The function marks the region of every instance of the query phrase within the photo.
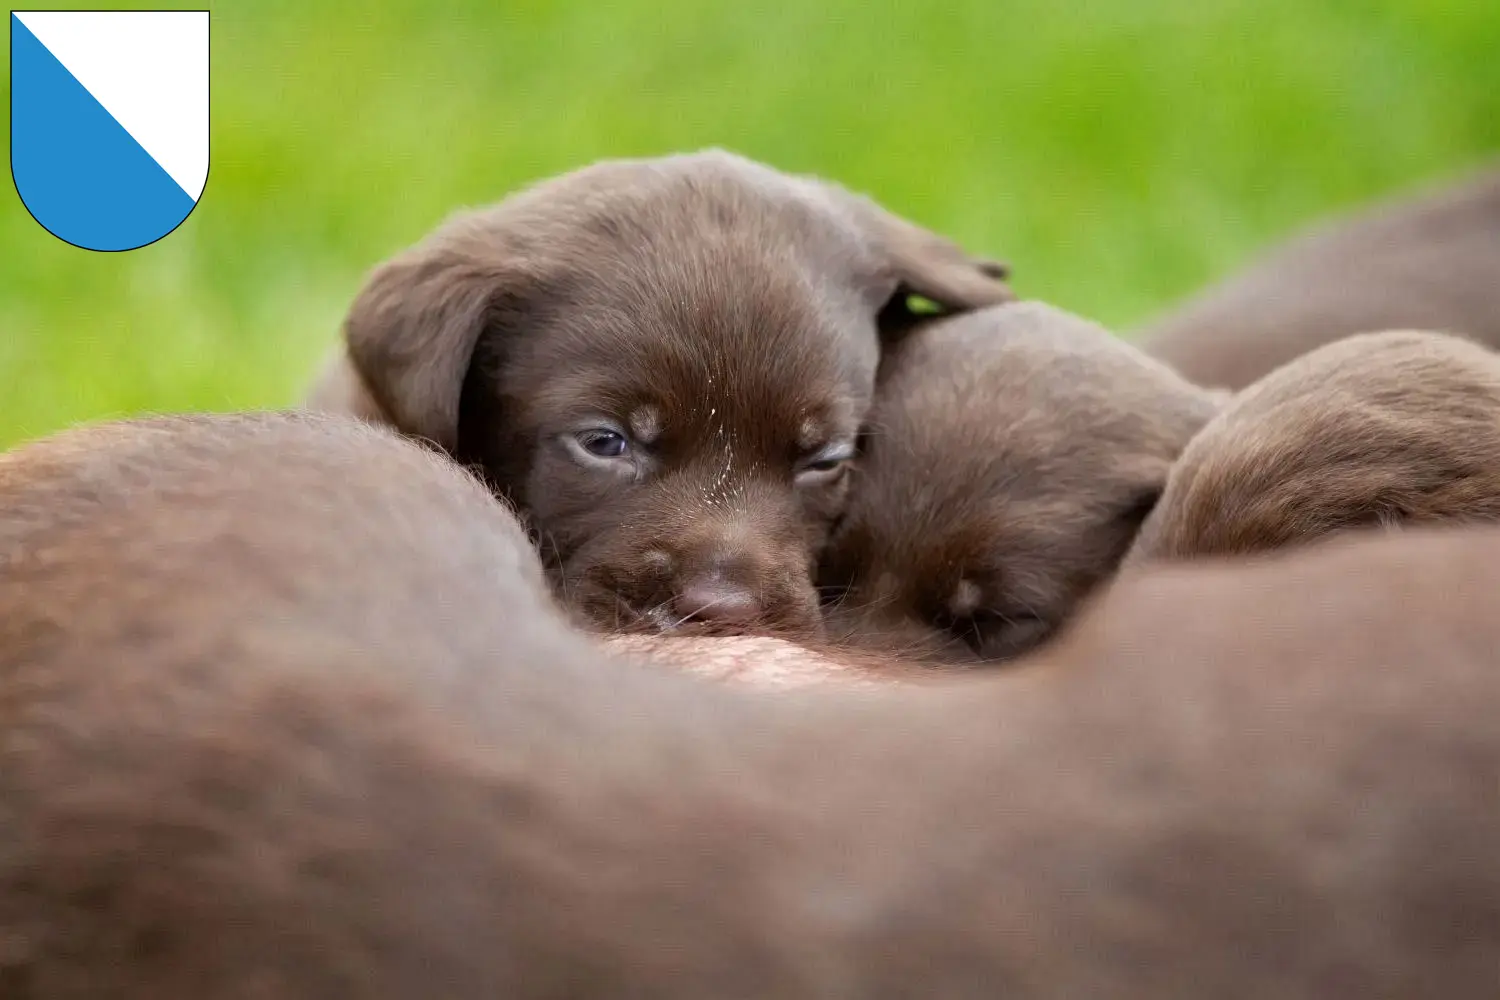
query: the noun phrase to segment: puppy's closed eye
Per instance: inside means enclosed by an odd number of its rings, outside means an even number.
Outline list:
[[[994,602],[994,596],[973,579],[963,579],[942,606],[934,609],[931,618],[935,627],[967,646],[974,655],[981,659],[1006,659],[1038,643],[1052,628],[1052,622],[1035,607],[1023,605],[1016,601]]]
[[[830,445],[811,453],[803,458],[796,469],[795,480],[798,486],[814,486],[830,483],[846,472],[855,454],[855,445],[851,442],[842,442]]]
[[[1052,630],[1053,624],[1040,614],[1030,611],[1013,610],[1007,613],[996,609],[980,607],[962,616],[946,613],[936,617],[936,624],[954,638],[965,644],[980,660],[1004,660],[1035,646]]]

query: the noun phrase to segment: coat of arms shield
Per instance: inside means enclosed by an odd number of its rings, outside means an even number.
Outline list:
[[[11,163],[14,185],[32,217],[58,238],[91,251],[125,251],[148,245],[172,232],[187,218],[203,194],[209,167],[209,11],[11,11]]]

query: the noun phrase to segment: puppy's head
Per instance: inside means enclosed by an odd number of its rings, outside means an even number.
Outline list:
[[[1426,521],[1486,521],[1500,518],[1500,356],[1466,339],[1435,333],[1391,331],[1347,337],[1287,364],[1243,391],[1189,443],[1173,470],[1161,502],[1143,527],[1128,561],[1250,554],[1296,544],[1345,529]]]
[[[684,625],[813,627],[817,617],[809,567],[845,497],[847,464],[872,394],[882,332],[904,328],[903,302],[915,294],[955,312],[1009,299],[1002,265],[971,259],[956,246],[832,185],[781,173],[727,153],[714,151],[655,160],[604,162],[520,193],[495,208],[454,219],[421,245],[374,271],[345,324],[349,355],[371,393],[398,426],[481,466],[530,520],[569,600],[605,626],[661,628]]]
[[[1039,303],[1018,303],[933,322],[913,332],[888,355],[848,511],[829,547],[824,583],[843,593],[831,615],[854,640],[871,639],[942,659],[1007,659],[1037,645],[1063,623],[1079,601],[1116,567],[1163,488],[1174,458],[1217,408],[1214,394],[1191,385],[1098,326]]]

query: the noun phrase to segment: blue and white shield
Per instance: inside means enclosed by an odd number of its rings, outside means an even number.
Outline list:
[[[33,218],[58,238],[80,247],[100,251],[124,251],[146,246],[169,234],[187,218],[204,192],[209,166],[209,11],[11,11],[11,169],[17,192]]]

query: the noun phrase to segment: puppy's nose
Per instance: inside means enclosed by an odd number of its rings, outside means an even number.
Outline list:
[[[674,607],[678,615],[686,620],[709,621],[726,624],[744,624],[759,618],[763,610],[759,601],[750,588],[719,573],[712,573],[688,579],[682,583],[674,599]]]

